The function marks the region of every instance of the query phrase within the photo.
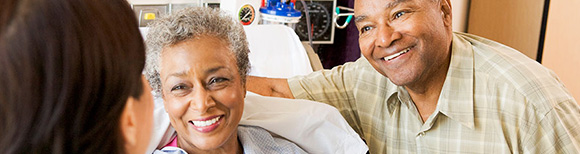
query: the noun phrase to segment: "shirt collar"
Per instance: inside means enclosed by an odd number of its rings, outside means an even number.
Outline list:
[[[387,92],[384,98],[386,98],[385,103],[387,106],[388,112],[392,117],[392,114],[397,107],[400,106],[401,102],[405,100],[404,95],[403,93],[407,91],[402,86],[398,86],[391,82],[388,78],[384,77],[384,79],[388,84],[393,86],[387,86]]]
[[[474,74],[473,51],[471,44],[466,40],[454,33],[453,36],[450,65],[439,98],[437,107],[439,111],[451,119],[457,121],[468,128],[473,129],[474,127],[473,90],[474,80]]]
[[[471,129],[474,129],[473,90],[474,67],[473,58],[473,50],[470,43],[466,40],[454,33],[453,36],[451,56],[450,64],[438,102],[436,112],[440,112],[453,120],[457,121],[463,125]],[[403,102],[410,102],[410,98],[408,93],[404,87],[395,85],[394,87],[390,87],[385,97],[389,115],[392,115],[395,109]],[[410,107],[410,104],[405,104],[406,107]]]

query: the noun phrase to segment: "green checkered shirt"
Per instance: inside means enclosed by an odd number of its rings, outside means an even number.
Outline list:
[[[347,63],[329,70],[318,71],[306,76],[293,77],[288,82],[295,98],[308,99],[327,103],[337,108],[349,123],[366,141],[370,149],[370,153],[580,153],[580,107],[552,71],[544,67],[517,51],[504,45],[471,34],[454,33],[450,66],[434,113],[423,123],[417,110],[405,88],[394,85],[389,79],[376,72],[366,59],[361,58],[355,62]]]

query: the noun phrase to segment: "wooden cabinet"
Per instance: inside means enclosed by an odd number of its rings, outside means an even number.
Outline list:
[[[502,43],[518,50],[533,59],[536,59],[540,38],[541,23],[543,14],[544,0],[472,0],[470,6],[467,32],[477,35]]]
[[[580,9],[580,0],[486,0],[472,0],[470,4],[467,32],[481,36],[502,43],[518,50],[531,58],[539,61],[545,66],[553,70],[559,77],[570,92],[576,99],[580,99]],[[541,21],[544,17],[544,23]]]

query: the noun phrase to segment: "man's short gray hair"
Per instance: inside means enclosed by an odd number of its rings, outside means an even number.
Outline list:
[[[225,12],[210,8],[197,7],[188,8],[174,12],[166,16],[157,19],[148,26],[150,28],[146,38],[146,49],[146,62],[145,75],[155,93],[156,96],[160,96],[162,87],[159,73],[161,68],[161,56],[163,48],[177,44],[185,41],[192,40],[204,36],[212,36],[222,40],[229,44],[229,49],[233,52],[236,57],[238,72],[245,87],[245,78],[249,70],[249,62],[248,57],[249,49],[244,30],[241,24]]]

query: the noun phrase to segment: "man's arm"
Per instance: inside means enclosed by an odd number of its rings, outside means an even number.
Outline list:
[[[294,97],[290,89],[287,80],[288,79],[270,78],[251,76],[247,76],[246,83],[246,90],[249,91],[265,96],[281,97],[286,98],[291,98],[293,99]]]

